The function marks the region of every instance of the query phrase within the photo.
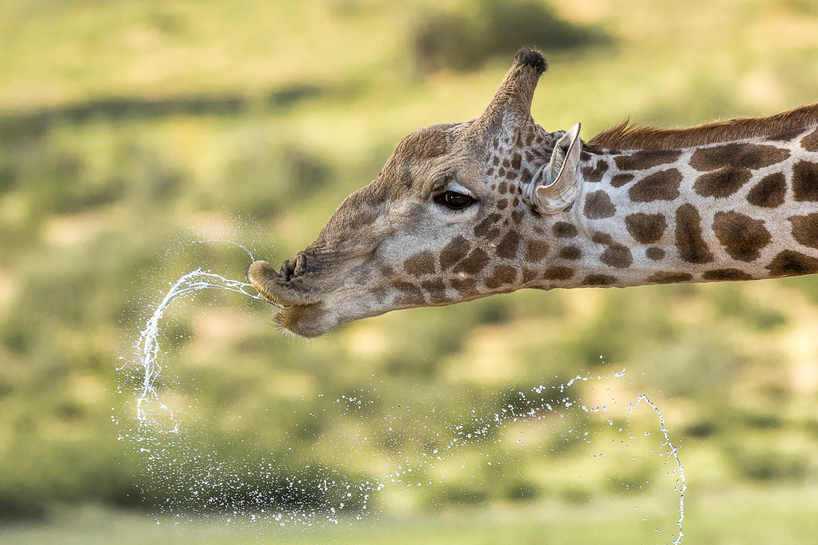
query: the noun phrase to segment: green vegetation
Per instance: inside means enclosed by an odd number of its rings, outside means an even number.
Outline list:
[[[109,545],[140,545],[146,542],[174,545],[227,545],[249,543],[266,543],[284,545],[309,543],[425,545],[537,545],[545,542],[557,545],[584,543],[591,545],[631,545],[635,543],[662,543],[650,521],[635,517],[633,506],[624,509],[609,505],[568,506],[550,502],[543,505],[497,506],[487,509],[457,513],[431,513],[406,517],[385,517],[364,522],[316,523],[311,526],[285,527],[266,525],[247,519],[212,516],[191,524],[164,517],[154,518],[138,513],[88,507],[58,511],[49,526],[27,523],[17,523],[0,529],[0,537],[5,545]],[[818,527],[814,511],[816,488],[793,488],[746,489],[697,495],[699,500],[686,512],[685,542],[707,545],[738,543],[745,545],[762,545],[783,540],[792,545],[811,545]]]
[[[459,7],[463,13],[431,12],[425,14],[415,31],[414,48],[415,64],[421,72],[428,72],[444,68],[462,72],[477,69],[490,58],[512,58],[522,45],[552,52],[580,48],[595,44],[600,46],[607,41],[600,31],[572,24],[560,18],[549,5],[533,0],[512,0],[500,3],[487,0],[479,0]]]
[[[0,519],[60,514],[59,506],[91,503],[129,509],[179,508],[203,514],[234,508],[250,516],[256,505],[322,510],[340,503],[340,485],[352,484],[347,511],[371,510],[417,522],[426,513],[460,513],[440,523],[448,543],[474,536],[472,516],[508,510],[519,536],[499,522],[480,535],[524,542],[556,526],[554,542],[594,541],[590,534],[622,536],[623,543],[651,540],[654,531],[590,508],[605,503],[636,505],[673,531],[674,485],[659,454],[657,418],[650,410],[620,411],[644,392],[661,408],[688,475],[687,537],[694,543],[722,542],[707,532],[752,544],[780,525],[795,544],[815,534],[809,517],[774,507],[809,502],[818,474],[818,277],[740,284],[516,294],[452,307],[404,311],[348,325],[324,339],[305,342],[281,336],[271,324],[269,305],[231,294],[208,291],[172,306],[163,323],[163,398],[183,424],[183,435],[149,435],[150,443],[134,443],[134,343],[159,300],[180,276],[198,267],[241,280],[251,258],[230,239],[275,264],[309,244],[342,198],[374,177],[399,138],[421,125],[470,119],[489,101],[509,64],[505,28],[490,43],[476,38],[530,10],[532,22],[551,18],[567,50],[526,34],[526,43],[542,43],[551,66],[533,105],[536,120],[552,131],[582,121],[586,137],[629,116],[635,121],[676,126],[723,117],[769,114],[817,100],[818,12],[809,1],[759,0],[744,3],[586,0],[565,6],[538,0],[500,4],[468,0],[382,2],[374,0],[270,1],[40,2],[9,0],[0,4]],[[443,20],[464,36],[462,41],[441,41],[418,71],[429,22]],[[426,529],[374,534],[371,540],[434,542],[437,518]],[[603,400],[612,395],[622,407],[608,411],[612,423],[575,407]],[[579,383],[567,393],[553,389],[576,376],[611,376],[625,368],[624,378]],[[640,458],[601,448],[623,439]],[[450,65],[464,44],[476,57]],[[745,505],[735,490],[758,489]],[[724,511],[705,504],[730,496]],[[377,491],[388,474],[398,482]],[[123,514],[126,529],[142,527]],[[14,526],[0,540],[14,543]],[[765,503],[765,490],[782,490]]]

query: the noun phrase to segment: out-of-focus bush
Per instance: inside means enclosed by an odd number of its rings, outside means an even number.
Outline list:
[[[563,19],[547,4],[536,0],[515,0],[500,2],[489,0],[475,0],[457,12],[435,11],[424,14],[415,28],[413,50],[417,69],[423,73],[429,72],[443,68],[463,72],[478,69],[489,59],[500,56],[511,57],[520,47],[532,47],[552,51],[580,48],[610,42],[609,38],[599,29],[576,25]]]

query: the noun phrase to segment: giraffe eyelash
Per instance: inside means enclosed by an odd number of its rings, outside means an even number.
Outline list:
[[[469,189],[454,181],[457,175],[453,172],[449,172],[440,177],[435,189],[432,199],[435,204],[445,208],[450,213],[463,213],[478,201],[478,200]]]
[[[443,206],[449,210],[456,213],[461,213],[478,201],[469,194],[448,190],[435,196],[433,200],[437,204]]]

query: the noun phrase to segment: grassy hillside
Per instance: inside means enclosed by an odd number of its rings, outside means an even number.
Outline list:
[[[592,457],[609,432],[605,421],[574,407],[548,413],[541,404],[563,398],[553,390],[576,375],[609,377],[625,368],[627,375],[604,383],[623,407],[644,392],[659,406],[684,463],[692,503],[745,487],[803,490],[818,479],[818,280],[810,278],[755,283],[516,294],[452,307],[398,312],[345,326],[323,339],[306,342],[281,337],[271,324],[269,306],[223,292],[207,292],[173,306],[164,319],[164,398],[183,420],[184,438],[153,434],[153,458],[134,443],[133,396],[137,368],[129,366],[139,331],[172,282],[198,267],[242,280],[251,258],[228,240],[244,245],[257,257],[278,263],[308,245],[343,197],[375,177],[397,140],[418,126],[475,118],[488,103],[511,60],[502,41],[469,65],[424,65],[421,44],[429,47],[428,25],[463,39],[438,46],[452,59],[490,27],[530,12],[595,38],[544,49],[551,67],[540,83],[532,113],[550,131],[582,121],[585,137],[625,119],[671,127],[723,118],[774,113],[818,100],[818,10],[813,2],[794,0],[643,1],[583,0],[564,6],[538,0],[509,2],[495,12],[474,0],[383,2],[373,0],[275,1],[51,2],[8,0],[0,4],[0,517],[48,514],[55,505],[91,502],[130,507],[180,506],[201,512],[241,503],[252,489],[282,485],[295,474],[313,484],[279,501],[285,508],[322,509],[339,499],[319,485],[328,474],[359,488],[349,505],[394,514],[503,505],[526,510],[553,502],[563,505],[656,500],[660,518],[674,515],[673,493],[659,456],[637,464],[614,452]],[[610,419],[633,433],[659,433],[654,413],[610,410]],[[435,461],[428,457],[460,438],[463,427],[480,430],[510,405],[520,419],[504,416],[483,441],[463,441]],[[600,393],[591,381],[576,384],[569,401],[589,404]],[[366,482],[381,482],[387,474],[398,481],[365,499]],[[251,488],[224,492],[230,474]],[[218,479],[202,484],[213,467],[227,468]],[[576,430],[591,433],[595,443],[584,448]],[[632,450],[660,448],[629,439]],[[222,502],[206,506],[192,491]],[[417,488],[410,471],[423,474]]]

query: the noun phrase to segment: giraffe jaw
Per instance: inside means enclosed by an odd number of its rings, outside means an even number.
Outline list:
[[[361,292],[356,280],[349,281],[353,286],[343,286],[304,295],[298,291],[304,287],[297,278],[288,281],[265,262],[257,261],[251,265],[248,277],[261,296],[279,309],[273,319],[285,332],[304,338],[313,338],[321,336],[336,327],[356,320],[380,315],[389,311],[418,305],[402,304],[384,306],[379,304],[384,296],[372,296]]]
[[[315,304],[294,306],[284,306],[274,317],[274,321],[285,331],[299,337],[308,338],[313,338],[321,336],[337,324],[336,322],[328,323],[327,319],[328,315],[323,304],[319,303]]]

